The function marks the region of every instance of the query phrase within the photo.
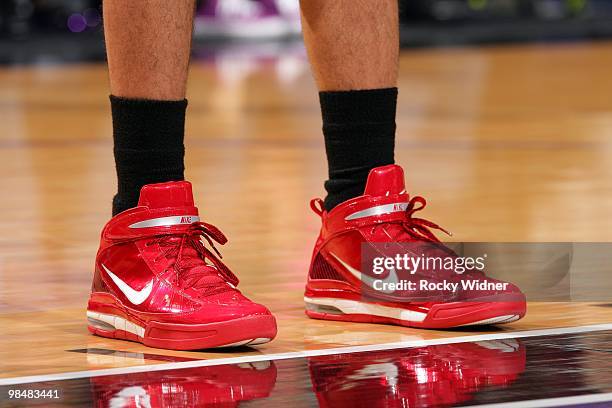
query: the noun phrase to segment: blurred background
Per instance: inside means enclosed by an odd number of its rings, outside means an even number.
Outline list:
[[[403,47],[441,46],[508,42],[549,41],[608,38],[612,36],[612,1],[606,0],[400,0],[401,26],[401,42]],[[101,2],[97,0],[1,0],[0,5],[0,63],[8,64],[65,62],[74,61],[98,61],[104,58],[102,35]],[[200,0],[198,6],[195,33],[196,39],[194,53],[203,57],[239,44],[258,45],[267,44],[275,50],[274,45],[300,42],[299,6],[297,0]]]

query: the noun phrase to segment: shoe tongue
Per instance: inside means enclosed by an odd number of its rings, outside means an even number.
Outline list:
[[[146,185],[142,187],[138,206],[145,206],[151,209],[159,208],[178,207],[193,207],[194,203],[191,183],[184,181],[170,182]]]
[[[397,194],[405,192],[404,170],[398,165],[387,165],[372,169],[369,174],[365,190],[364,195],[377,196],[385,196],[391,194]]]

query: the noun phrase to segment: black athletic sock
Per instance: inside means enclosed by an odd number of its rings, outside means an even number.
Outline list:
[[[397,88],[333,92],[319,92],[323,121],[323,130],[329,170],[329,179],[324,183],[327,194],[324,205],[328,212],[341,202],[363,194],[369,171],[373,168],[394,163],[395,132],[396,128],[395,120],[397,100]]]
[[[114,152],[118,182],[118,191],[113,200],[113,216],[127,209],[137,205],[141,187],[147,184],[171,181],[184,180],[184,126],[187,101],[165,101],[130,99],[117,97],[110,95],[113,126]]]

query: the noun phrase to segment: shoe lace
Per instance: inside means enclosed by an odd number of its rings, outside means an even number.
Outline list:
[[[393,236],[388,229],[389,224],[399,225],[403,228],[402,232],[407,233],[410,238],[425,248],[425,252],[432,256],[438,251],[443,256],[459,257],[457,253],[446,245],[439,239],[435,235],[431,230],[438,230],[443,232],[449,236],[453,234],[437,224],[425,219],[414,217],[414,213],[423,210],[427,203],[425,198],[420,196],[414,196],[409,201],[405,212],[406,216],[404,220],[400,221],[391,221],[387,223],[376,224],[373,228],[384,228],[387,232],[388,237]],[[480,278],[485,275],[484,272],[476,269],[466,269],[462,276],[476,276]],[[402,239],[398,239],[396,234],[396,242],[402,241]],[[412,248],[413,251],[417,248]]]
[[[163,257],[173,260],[171,265],[175,271],[177,277],[181,282],[183,287],[192,287],[198,289],[206,287],[219,287],[219,275],[228,283],[235,287],[240,281],[221,260],[222,256],[213,242],[223,245],[227,242],[227,238],[216,226],[203,222],[195,222],[183,233],[156,234],[150,244],[158,243],[163,250],[156,259]],[[208,243],[212,251],[203,244],[202,238]],[[225,285],[221,288],[225,289]]]
[[[414,213],[423,209],[427,205],[425,198],[418,196],[414,196],[409,202],[406,210],[407,218],[402,224],[409,235],[416,240],[421,240],[430,242],[434,247],[451,256],[455,257],[459,256],[454,251],[442,243],[433,233],[430,229],[435,229],[443,232],[449,236],[452,236],[452,233],[438,225],[428,220],[420,218],[413,217]],[[484,272],[476,269],[468,269],[462,274],[465,276],[484,276]],[[435,248],[429,246],[430,250]]]
[[[450,232],[438,225],[426,219],[413,217],[413,214],[424,209],[427,203],[424,197],[418,196],[414,196],[409,201],[406,210],[406,220],[402,222],[402,224],[405,230],[413,239],[439,243],[441,242],[430,229],[435,229],[441,231],[450,236],[453,236]],[[416,205],[420,203],[420,207]]]
[[[431,230],[439,230],[452,237],[451,233],[437,224],[423,218],[418,218],[413,216],[415,213],[424,209],[427,203],[424,197],[418,196],[414,196],[409,201],[405,211],[405,218],[400,220],[385,222],[374,225],[374,229],[383,228],[387,236],[397,243],[415,241],[418,247],[423,246],[429,252],[437,250],[452,256],[457,256],[455,252],[442,243]],[[417,250],[417,247],[412,247],[413,252]],[[394,228],[390,225],[399,226]],[[388,244],[385,244],[386,249]]]

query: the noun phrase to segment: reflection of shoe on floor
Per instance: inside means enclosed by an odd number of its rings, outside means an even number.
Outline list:
[[[276,336],[276,324],[274,316],[262,305],[250,301],[237,290],[238,279],[222,261],[212,241],[223,244],[228,240],[217,228],[200,220],[197,207],[195,207],[190,183],[183,181],[147,185],[142,188],[138,205],[113,217],[103,229],[95,266],[92,288],[87,310],[88,328],[94,334],[106,337],[136,341],[151,347],[185,350],[227,346],[254,345],[268,342]]]
[[[384,269],[383,274],[375,275],[372,270],[362,269],[362,247],[378,257],[394,257],[397,253],[418,257],[424,252],[426,257],[449,257],[456,260],[457,255],[442,245],[432,232],[432,229],[443,229],[428,220],[414,217],[414,213],[424,208],[426,203],[422,197],[410,197],[405,189],[403,169],[396,164],[373,169],[369,175],[364,194],[339,205],[329,212],[323,211],[321,200],[312,200],[311,207],[322,219],[321,231],[314,248],[305,295],[306,315],[320,319],[393,324],[425,328],[446,328],[466,325],[506,323],[520,319],[526,312],[525,298],[517,286],[486,277],[481,271],[471,270],[461,274],[442,268],[419,269],[413,274],[408,270]],[[418,284],[422,280],[438,283],[448,282],[457,284],[458,290],[382,290],[381,283],[408,281]],[[494,285],[500,283],[500,289],[485,289],[463,288],[464,282],[477,282]]]
[[[283,37],[300,31],[298,21],[298,28],[295,27],[296,23],[294,15],[296,6],[291,7],[284,3],[280,4],[272,0],[207,0],[200,9],[195,21],[195,37],[217,37],[250,39]]]
[[[410,407],[449,406],[471,400],[474,394],[491,386],[502,387],[510,386],[525,369],[526,357],[525,347],[518,340],[507,339],[474,343],[461,343],[406,349],[314,357],[308,359],[312,384],[320,406],[325,407],[359,406],[368,407]]]
[[[238,406],[240,402],[268,397],[275,384],[277,375],[276,366],[270,360],[236,365],[224,365],[165,371],[160,371],[90,378],[96,407],[197,407],[211,404],[229,407]]]

